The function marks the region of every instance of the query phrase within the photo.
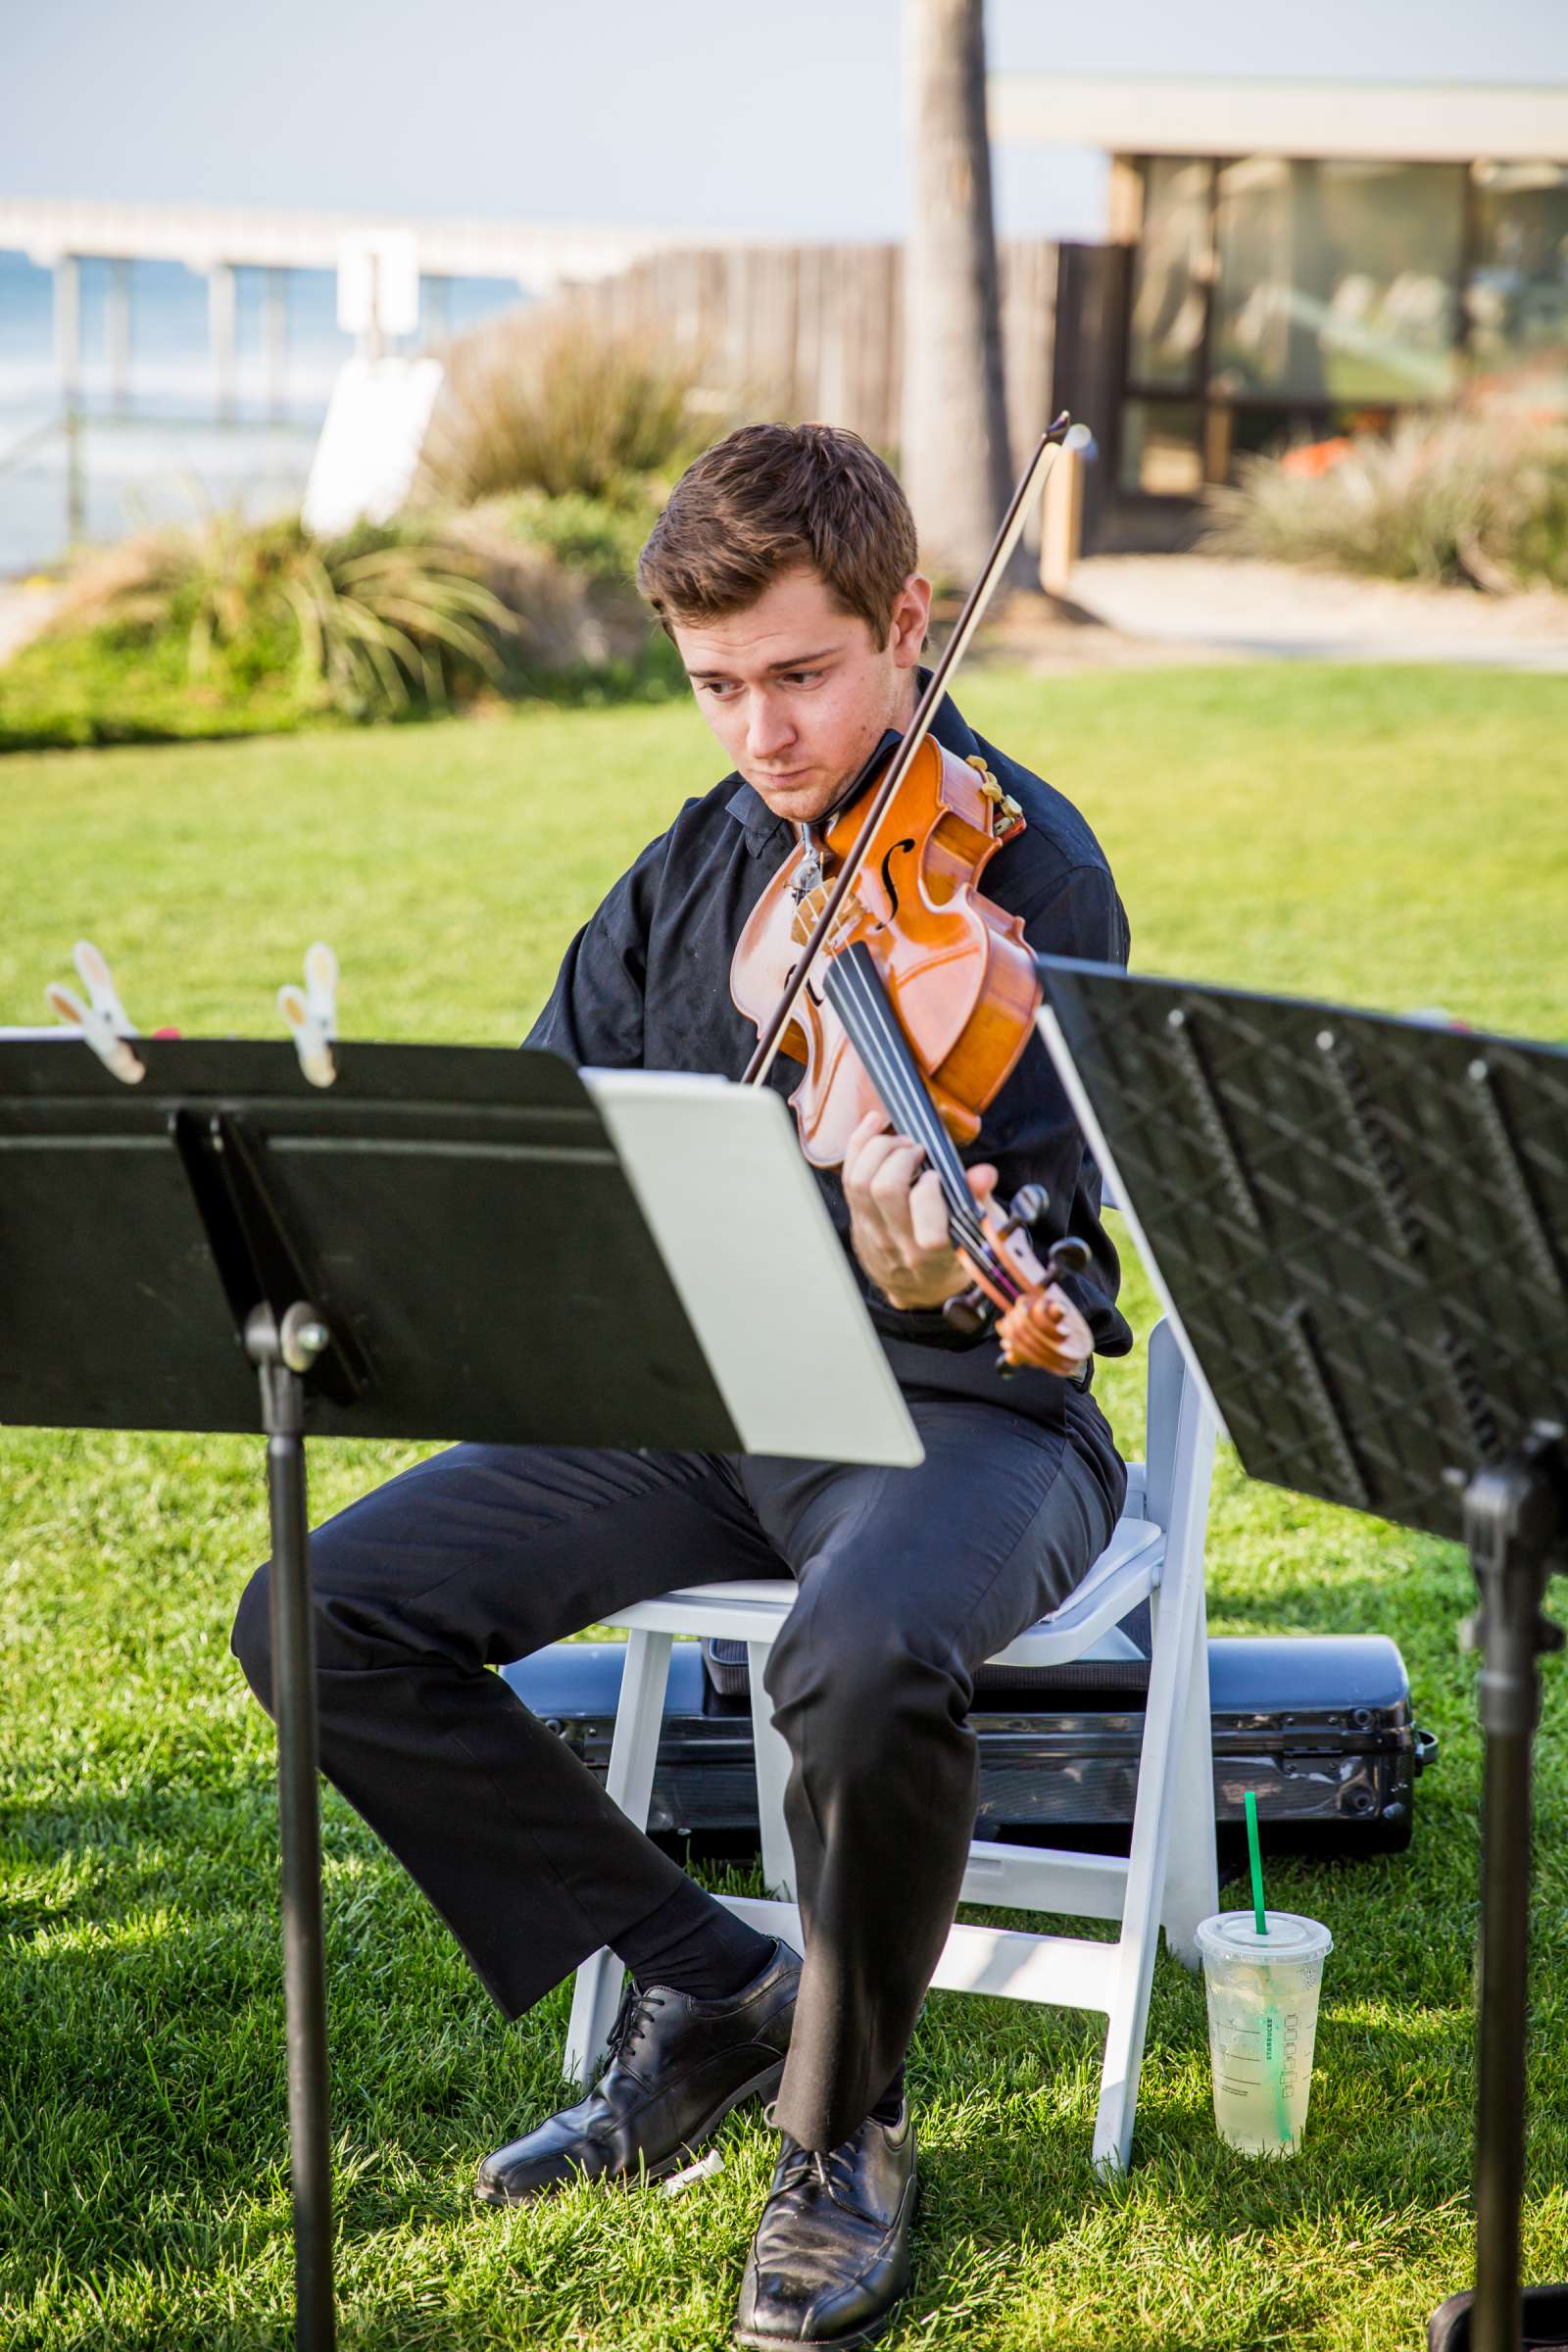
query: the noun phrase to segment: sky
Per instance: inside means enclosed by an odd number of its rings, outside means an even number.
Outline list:
[[[0,193],[488,214],[816,237],[898,237],[906,208],[899,96],[900,0],[269,0],[265,9],[214,9],[211,0],[0,0],[5,68],[0,76]],[[1568,7],[1558,0],[1313,0],[1309,10],[1278,0],[1126,0],[1071,11],[1037,0],[988,0],[987,32],[991,70],[1536,82],[1568,80]],[[1102,164],[1073,147],[996,152],[998,221],[1004,234],[1096,236],[1103,231]]]

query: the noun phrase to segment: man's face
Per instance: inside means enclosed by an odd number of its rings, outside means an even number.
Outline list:
[[[781,574],[751,607],[708,624],[672,624],[673,637],[705,716],[734,766],[775,813],[793,822],[812,821],[830,811],[890,726],[903,727],[913,713],[913,679],[929,612],[931,585],[917,573],[909,575],[894,610],[889,643],[878,646],[864,618],[842,611],[815,570],[803,566]]]

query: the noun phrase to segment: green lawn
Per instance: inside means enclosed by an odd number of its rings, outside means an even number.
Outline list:
[[[0,2344],[14,2348],[281,2346],[291,2294],[270,1734],[226,1651],[233,1601],[266,1544],[257,1444],[14,1432],[0,1439]],[[1257,2168],[1215,2141],[1200,1984],[1160,1959],[1131,2175],[1102,2188],[1087,2166],[1101,2036],[1087,2018],[950,1995],[932,1997],[912,2053],[927,2182],[915,2299],[890,2346],[971,2345],[1004,2352],[1415,2347],[1428,2309],[1467,2278],[1478,1761],[1473,1668],[1454,1648],[1468,1575],[1453,1550],[1248,1483],[1223,1461],[1208,1554],[1214,1631],[1382,1630],[1398,1639],[1443,1758],[1421,1790],[1412,1853],[1370,1865],[1275,1865],[1270,1895],[1333,1927],[1308,2142],[1293,2163]],[[320,935],[343,961],[342,1022],[353,1034],[514,1042],[544,993],[566,934],[645,837],[716,771],[696,716],[669,707],[143,750],[14,757],[0,765],[7,883],[0,936],[0,1020],[30,1021],[81,932],[98,940],[143,1025],[275,1033],[271,996]],[[1568,682],[1479,673],[1239,668],[1050,681],[978,671],[962,697],[975,720],[1082,802],[1117,867],[1141,966],[1401,1007],[1442,1004],[1480,1023],[1562,1038],[1568,860],[1561,772]],[[720,2347],[773,2144],[756,2115],[725,2128],[726,2169],[679,2201],[588,2189],[505,2217],[469,2203],[475,2157],[556,2104],[565,1993],[504,2030],[434,1919],[356,1819],[329,1794],[324,1816],[343,2342],[350,2346]],[[1527,2274],[1568,2275],[1568,1879],[1560,1667],[1550,1663],[1542,1755]],[[368,1446],[315,1451],[313,1506],[322,1516],[410,1456]],[[1105,1383],[1129,1450],[1138,1444],[1135,1362]]]

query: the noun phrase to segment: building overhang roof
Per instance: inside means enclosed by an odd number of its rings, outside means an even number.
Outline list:
[[[1568,161],[1568,84],[1529,85],[1100,76],[1007,74],[988,77],[990,135],[999,142],[1098,147],[1113,154],[1233,157],[1262,153],[1306,158],[1357,158],[1384,161]]]

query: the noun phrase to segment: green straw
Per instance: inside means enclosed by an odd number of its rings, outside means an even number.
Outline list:
[[[1274,2093],[1277,2136],[1282,2149],[1291,2145],[1294,2139],[1285,2088],[1285,2038],[1281,2010],[1270,2000],[1265,2012],[1262,2056],[1263,2065]],[[1244,1796],[1255,1931],[1261,1938],[1268,1935],[1263,1886],[1255,1793],[1249,1788]],[[1272,1970],[1265,1967],[1265,1983],[1271,1985]]]
[[[1244,1798],[1255,1926],[1256,1934],[1265,1937],[1268,1932],[1265,1910],[1255,1793],[1249,1788]]]
[[[1285,2084],[1285,2040],[1283,2021],[1279,2007],[1270,2003],[1265,2018],[1264,2058],[1274,2095],[1276,2131],[1280,2146],[1284,2148],[1294,2140]]]

